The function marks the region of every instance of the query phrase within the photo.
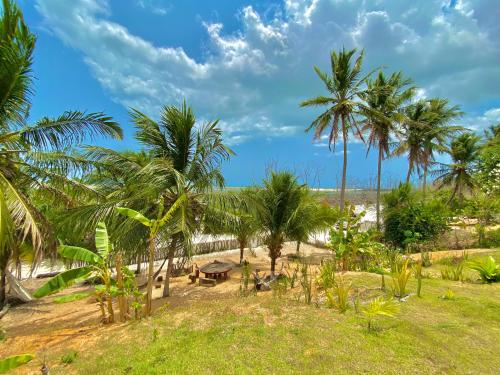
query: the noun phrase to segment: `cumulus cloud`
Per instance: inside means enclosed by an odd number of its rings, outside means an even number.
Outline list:
[[[68,45],[80,51],[95,77],[114,100],[128,107],[137,107],[154,117],[164,103],[178,103],[185,97],[202,118],[219,118],[232,143],[243,142],[253,137],[270,137],[290,135],[303,131],[318,112],[310,109],[300,109],[298,103],[305,98],[326,93],[312,70],[313,64],[328,69],[328,52],[343,46],[365,48],[367,69],[384,66],[391,70],[402,70],[421,87],[420,94],[429,97],[436,95],[444,96],[470,109],[498,99],[500,83],[500,27],[498,22],[500,11],[496,0],[436,0],[421,2],[410,0],[381,0],[368,2],[363,0],[284,0],[281,11],[270,19],[260,14],[250,5],[240,11],[241,29],[236,33],[226,33],[223,24],[204,20],[208,43],[203,60],[196,60],[181,47],[157,45],[134,34],[122,25],[111,20],[112,6],[105,0],[37,0],[37,8],[45,20],[43,25]],[[157,2],[142,0],[143,6],[157,6]]]

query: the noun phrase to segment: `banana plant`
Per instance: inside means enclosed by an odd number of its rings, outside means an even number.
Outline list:
[[[145,314],[150,316],[152,309],[152,299],[153,281],[155,252],[155,241],[160,231],[168,224],[170,224],[174,217],[175,212],[179,209],[186,200],[186,195],[182,194],[171,206],[163,216],[164,206],[163,200],[158,206],[158,213],[156,219],[149,219],[139,212],[129,208],[121,207],[116,208],[117,212],[127,217],[136,221],[149,228],[149,236],[148,240],[149,252],[149,262],[147,286],[147,293]]]
[[[61,257],[74,261],[85,262],[84,266],[77,268],[70,269],[60,273],[49,280],[34,293],[34,297],[39,298],[52,294],[68,287],[80,280],[88,278],[92,276],[101,281],[103,285],[98,285],[95,289],[95,295],[100,304],[101,312],[104,321],[111,323],[114,322],[113,302],[112,298],[115,293],[115,288],[110,267],[110,262],[112,254],[112,245],[109,238],[105,224],[101,222],[97,226],[95,234],[95,244],[97,251],[96,253],[81,247],[62,245],[59,246],[58,251]],[[108,316],[106,317],[104,306],[104,300],[107,300],[107,308]]]
[[[4,374],[5,373],[29,362],[34,358],[34,356],[30,354],[22,354],[20,355],[16,355],[5,358],[0,360],[0,374]]]

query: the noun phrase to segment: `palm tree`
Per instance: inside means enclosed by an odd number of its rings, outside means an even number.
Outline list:
[[[400,136],[401,140],[394,151],[394,155],[398,156],[407,153],[408,162],[409,162],[406,182],[409,183],[411,175],[415,170],[420,176],[420,171],[423,170],[423,189],[424,195],[426,190],[426,183],[429,165],[434,161],[435,153],[442,153],[447,151],[446,142],[453,134],[464,129],[463,127],[448,125],[449,121],[462,115],[457,106],[450,107],[446,99],[435,98],[428,100],[421,100],[407,107],[405,122],[403,126],[403,130]]]
[[[436,182],[439,183],[438,188],[442,188],[446,186],[453,186],[453,191],[449,199],[450,203],[457,195],[461,203],[463,200],[465,190],[472,191],[475,186],[473,175],[475,163],[478,158],[480,150],[479,142],[480,138],[475,135],[466,133],[459,136],[453,140],[449,151],[452,161],[450,164],[436,163],[440,167],[432,173],[436,176]]]
[[[66,112],[57,118],[44,118],[32,125],[25,123],[29,115],[32,87],[32,77],[31,72],[32,56],[35,45],[35,37],[29,30],[18,7],[11,1],[3,0],[3,12],[0,18],[0,211],[0,308],[5,300],[5,279],[8,265],[15,247],[22,243],[29,242],[34,249],[33,266],[41,259],[43,248],[50,242],[42,240],[50,235],[50,226],[30,199],[30,192],[34,190],[53,198],[66,196],[65,191],[70,187],[84,194],[94,193],[91,188],[71,178],[75,173],[89,167],[87,162],[66,153],[68,147],[99,135],[121,138],[121,129],[111,118],[101,113]]]
[[[131,110],[131,118],[137,130],[136,139],[143,145],[151,160],[148,164],[142,166],[130,158],[105,148],[91,148],[86,156],[90,158],[96,163],[112,170],[123,183],[114,190],[108,190],[107,199],[73,210],[66,218],[67,223],[73,225],[77,224],[78,232],[85,233],[90,225],[102,220],[109,221],[118,240],[118,246],[125,250],[131,247],[138,248],[145,245],[144,239],[149,237],[143,226],[130,220],[124,221],[114,214],[116,207],[128,207],[140,212],[147,217],[153,217],[157,211],[157,204],[161,199],[166,211],[182,196],[187,197],[179,216],[183,227],[172,236],[168,233],[160,230],[155,242],[157,255],[159,246],[168,262],[163,293],[164,297],[170,295],[169,281],[173,271],[173,263],[175,256],[188,257],[191,253],[191,238],[205,229],[207,222],[222,222],[232,219],[228,207],[234,200],[232,194],[221,191],[225,183],[220,168],[221,163],[234,153],[222,142],[222,133],[217,121],[212,121],[197,127],[193,110],[184,103],[181,107],[165,106],[162,111],[158,122],[137,110]]]
[[[413,81],[403,78],[402,72],[394,73],[387,78],[381,70],[376,79],[367,81],[368,89],[363,97],[371,111],[365,114],[366,119],[363,124],[363,132],[369,132],[367,141],[368,147],[367,154],[373,146],[378,149],[377,187],[376,208],[376,217],[377,229],[380,229],[380,200],[382,165],[382,161],[386,158],[390,156],[390,142],[392,135],[396,134],[398,125],[402,120],[404,105],[411,99],[414,94],[415,88],[409,84]]]
[[[259,235],[259,227],[256,218],[255,207],[252,207],[251,200],[252,191],[249,189],[242,189],[237,194],[239,202],[238,206],[229,213],[234,216],[233,220],[230,220],[222,222],[205,223],[205,233],[216,235],[226,234],[234,236],[238,242],[240,251],[240,258],[239,263],[243,265],[244,255],[244,250],[251,245],[252,240]],[[222,224],[222,227],[217,227],[218,224]]]
[[[361,72],[364,52],[363,50],[352,64],[352,60],[357,49],[347,51],[343,48],[339,53],[332,51],[331,56],[331,76],[316,67],[313,68],[325,85],[331,96],[319,96],[302,102],[300,107],[313,106],[328,106],[328,109],[318,116],[305,131],[314,130],[314,139],[320,139],[322,134],[328,129],[329,135],[328,140],[330,148],[333,142],[333,150],[340,134],[342,134],[343,150],[343,161],[342,182],[340,202],[340,210],[344,210],[347,166],[347,149],[348,133],[350,129],[363,140],[363,137],[357,122],[355,116],[369,111],[362,101],[364,90],[363,85],[371,73],[361,78]]]
[[[300,213],[301,220],[294,221],[295,224],[291,230],[290,239],[296,241],[296,254],[300,253],[300,244],[308,241],[311,236],[321,231],[327,231],[336,222],[340,215],[339,211],[331,206],[326,202],[323,203],[318,201],[311,193],[309,189],[306,189],[302,202]]]
[[[307,187],[298,183],[296,177],[292,174],[288,172],[271,172],[270,176],[265,180],[263,188],[255,188],[252,195],[253,202],[256,208],[256,219],[264,238],[264,242],[268,248],[271,261],[271,274],[274,274],[275,270],[276,261],[281,255],[281,250],[285,241],[295,238],[300,231],[298,229],[304,221],[303,213],[310,208],[311,202],[308,198],[309,193]]]
[[[458,106],[450,106],[448,99],[437,98],[429,99],[429,112],[430,114],[428,124],[430,128],[425,137],[424,149],[426,157],[423,167],[423,193],[425,197],[426,190],[428,170],[431,162],[434,161],[434,152],[441,153],[447,152],[446,143],[452,136],[458,132],[465,130],[462,126],[457,126],[449,125],[449,122],[463,115]]]

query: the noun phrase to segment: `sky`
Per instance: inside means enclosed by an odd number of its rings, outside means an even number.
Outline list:
[[[331,152],[324,140],[316,141],[304,130],[319,113],[317,109],[298,107],[302,100],[327,93],[313,70],[314,65],[328,71],[330,51],[344,47],[365,49],[364,71],[380,68],[389,73],[400,70],[417,85],[419,97],[445,96],[467,114],[456,123],[480,132],[489,125],[500,122],[500,4],[497,0],[295,0],[270,1],[228,0],[18,0],[29,26],[38,37],[34,59],[35,93],[32,102],[31,119],[57,115],[67,110],[101,111],[113,117],[124,129],[124,141],[100,141],[99,144],[118,149],[139,149],[128,114],[129,108],[136,108],[156,119],[163,105],[178,105],[185,99],[193,108],[200,123],[219,118],[226,141],[237,154],[222,167],[228,186],[242,186],[259,182],[270,168],[292,170],[312,186],[335,187],[339,183],[342,166],[341,143]],[[348,182],[351,187],[374,186],[376,171],[376,154],[366,154],[366,146],[352,138],[348,145]],[[383,162],[384,186],[392,186],[405,175],[407,166],[405,159],[394,159]]]

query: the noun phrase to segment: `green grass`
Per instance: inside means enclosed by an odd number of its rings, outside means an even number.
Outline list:
[[[490,285],[432,279],[423,279],[422,298],[414,296],[401,305],[401,310],[395,318],[376,319],[374,332],[367,331],[366,320],[351,309],[342,315],[330,309],[301,304],[290,298],[274,298],[269,294],[255,297],[202,301],[157,313],[152,319],[132,323],[110,335],[96,347],[81,353],[71,366],[81,374],[161,374],[165,373],[186,374],[198,373],[209,374],[322,374],[326,373],[403,374],[496,374],[500,366],[500,284]],[[354,287],[366,288],[371,298],[382,293],[376,289],[380,284],[379,275],[361,274],[349,277]],[[416,293],[416,282],[413,277],[408,286],[409,293]],[[450,289],[455,297],[449,300],[440,298]]]
[[[89,297],[90,293],[82,293],[76,292],[78,293],[74,293],[54,298],[54,302],[59,304],[71,302],[83,299]]]

